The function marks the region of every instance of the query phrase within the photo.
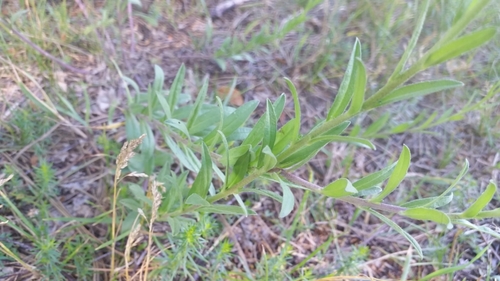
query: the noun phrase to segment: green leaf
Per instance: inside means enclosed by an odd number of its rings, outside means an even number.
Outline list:
[[[301,125],[301,111],[300,104],[297,91],[294,85],[290,79],[286,78],[284,78],[291,92],[294,101],[294,105],[295,117],[291,120],[294,120],[295,124],[292,128],[293,128],[292,137],[292,142],[294,142],[299,138],[299,134]]]
[[[294,127],[296,123],[293,118],[286,123],[286,124],[281,127],[277,133],[275,143],[273,147],[273,152],[275,155],[279,155],[283,150],[291,144],[294,138],[293,132],[294,133],[295,132]]]
[[[349,143],[366,148],[373,149],[371,150],[376,150],[376,147],[368,140],[362,138],[346,136],[330,135],[328,136],[320,136],[315,138],[310,141],[312,142],[321,141],[328,141],[328,143],[333,142],[342,142]]]
[[[384,126],[386,126],[388,121],[390,117],[390,115],[391,114],[387,113],[375,121],[369,126],[368,127],[363,134],[364,137],[369,137],[374,135],[380,131]]]
[[[334,198],[338,198],[358,193],[358,190],[353,186],[349,180],[344,178],[341,178],[331,183],[322,189],[321,192],[323,195]]]
[[[162,91],[165,77],[164,73],[161,67],[157,65],[154,65],[154,69],[155,75],[153,83],[153,90],[157,93]]]
[[[367,188],[363,190],[359,190],[358,188],[358,193],[356,196],[360,197],[371,196],[378,194],[381,192],[382,192],[382,188],[381,188],[378,186],[373,186],[368,188]],[[354,184],[353,185],[354,187]]]
[[[200,206],[210,206],[210,203],[200,196],[200,195],[193,193],[186,199],[185,204],[195,205]]]
[[[313,143],[309,143],[304,146],[287,157],[280,161],[279,166],[281,168],[289,168],[293,166],[300,166],[308,161],[317,154],[317,152],[329,142],[328,140],[320,140]]]
[[[219,162],[225,166],[229,166],[230,167],[234,166],[237,160],[248,151],[251,147],[250,145],[242,145],[229,149],[229,165],[225,158],[221,158]]]
[[[454,223],[466,226],[467,228],[474,229],[492,236],[493,237],[497,239],[500,239],[500,233],[498,230],[494,230],[489,227],[488,227],[485,225],[477,225],[468,221],[469,220],[461,219],[460,219],[453,220]],[[487,249],[489,248],[484,248]]]
[[[190,139],[190,135],[188,130],[185,124],[181,121],[177,119],[169,119],[165,121],[165,124],[169,126],[177,129],[181,132],[189,139]]]
[[[235,164],[234,165],[233,170],[229,175],[227,186],[230,187],[237,183],[243,179],[247,173],[249,169],[250,160],[251,158],[250,153],[247,148],[247,151],[241,156],[237,159]]]
[[[444,45],[438,49],[429,54],[427,59],[424,64],[426,68],[427,67],[433,66],[444,62],[461,55],[473,49],[482,45],[488,41],[493,38],[496,33],[496,27],[491,27],[480,30],[471,33],[454,40]]]
[[[261,170],[268,171],[276,166],[277,160],[276,158],[269,147],[267,145],[261,152],[264,156],[261,166],[257,167]]]
[[[378,105],[379,106],[399,101],[422,96],[441,91],[461,86],[463,86],[463,83],[459,81],[448,79],[439,79],[441,80],[436,80],[421,82],[403,86],[391,92],[380,101]]]
[[[135,199],[150,206],[152,205],[152,200],[148,198],[145,194],[145,193],[144,189],[140,186],[136,184],[130,184],[128,187],[128,188],[132,194]]]
[[[490,181],[490,182],[486,188],[486,189],[476,200],[469,208],[460,214],[460,217],[469,219],[470,218],[475,218],[492,199],[496,192],[497,188],[496,184],[492,181]]]
[[[282,188],[283,193],[282,202],[281,208],[279,216],[281,218],[288,216],[293,209],[295,202],[295,198],[290,188],[284,181],[280,180],[280,185]]]
[[[266,115],[266,117],[264,129],[264,135],[262,145],[265,146],[263,147],[268,146],[272,149],[275,143],[276,137],[276,130],[277,122],[276,117],[273,106],[269,100],[267,100],[267,102],[266,107],[267,105],[265,117]]]
[[[366,70],[364,65],[360,58],[356,58],[354,65],[354,70],[352,91],[353,91],[351,103],[348,112],[350,115],[354,115],[360,112],[362,108],[364,101],[366,87],[367,79],[366,74]]]
[[[239,206],[221,205],[216,204],[214,205],[201,207],[197,209],[200,212],[204,212],[220,214],[231,215],[244,215],[248,212],[248,215],[254,215],[256,214],[253,210],[249,209],[243,209],[243,208]]]
[[[267,190],[258,189],[248,188],[244,188],[240,191],[243,193],[253,193],[271,198],[280,203],[284,202],[283,201],[283,197],[278,194],[274,192]]]
[[[171,115],[170,107],[167,101],[160,91],[156,92],[156,97],[165,115],[165,116],[164,120],[173,118],[172,117],[172,113]]]
[[[194,194],[198,194],[201,198],[206,198],[210,185],[212,178],[212,163],[209,152],[207,146],[203,142],[202,164],[199,172],[191,188],[188,193],[188,195]]]
[[[435,209],[425,208],[414,208],[410,209],[407,209],[400,214],[410,218],[418,220],[426,220],[433,221],[438,223],[447,225],[448,230],[453,228],[453,226],[449,217],[443,212]]]
[[[284,109],[285,104],[286,100],[286,96],[284,93],[280,95],[280,96],[273,104],[274,109],[276,118],[279,119]]]
[[[187,121],[187,127],[188,129],[192,129],[192,128],[195,123],[195,122],[199,117],[199,113],[201,109],[202,105],[205,100],[206,95],[208,87],[208,79],[205,79],[205,80],[199,92],[195,102],[194,107]]]
[[[439,208],[448,204],[452,201],[453,197],[453,193],[450,193],[449,195],[441,197],[434,197],[419,199],[407,202],[400,205],[401,207],[410,208],[414,208],[426,206],[430,208]],[[429,206],[428,203],[432,203]]]
[[[136,116],[132,114],[127,110],[126,112],[125,110],[125,128],[127,139],[131,140],[132,139],[136,139],[141,136],[141,131],[139,122],[136,117]]]
[[[344,112],[348,105],[354,92],[353,90],[354,84],[350,82],[355,72],[355,63],[356,59],[361,59],[361,47],[358,38],[356,38],[354,45],[348,65],[345,73],[337,94],[333,103],[328,113],[326,120],[330,120],[340,115]]]
[[[177,103],[178,98],[183,86],[185,73],[185,66],[186,65],[182,64],[178,71],[178,72],[171,86],[168,97],[168,103],[170,107],[170,112],[173,112]]]
[[[200,135],[198,134],[207,130],[207,129],[216,125],[221,121],[220,112],[219,108],[211,108],[207,110],[202,110],[196,121],[189,130],[190,133],[194,135],[195,134]]]
[[[404,230],[396,223],[389,218],[383,215],[372,209],[366,209],[367,212],[369,212],[377,217],[381,220],[386,224],[388,225],[397,232],[406,238],[415,249],[419,255],[422,260],[423,257],[423,253],[421,248],[417,241],[408,233]]]
[[[404,53],[394,71],[394,72],[389,79],[389,81],[395,76],[400,74],[405,67],[408,60],[416,45],[422,29],[425,22],[426,15],[429,7],[430,0],[425,0],[425,2],[419,5],[419,11],[418,18],[413,31],[412,36]]]
[[[372,187],[377,186],[390,177],[395,166],[396,166],[397,162],[394,163],[377,172],[368,175],[364,177],[353,183],[353,186],[359,191],[367,189]]]
[[[261,117],[253,127],[253,128],[247,137],[243,140],[242,145],[250,145],[253,147],[257,146],[260,143],[264,136],[264,130],[266,118],[264,113]]]
[[[241,106],[228,116],[224,118],[224,123],[222,127],[222,131],[227,137],[237,129],[242,126],[254,111],[258,105],[258,101],[253,101],[246,103]]]
[[[248,209],[244,202],[238,194],[233,194],[233,195],[235,198],[239,205],[242,209],[244,211],[244,215],[247,216],[248,216]]]
[[[376,197],[370,201],[375,202],[379,203],[386,197],[398,186],[405,177],[407,173],[408,169],[410,165],[411,155],[409,148],[405,144],[401,153],[393,172],[389,178],[387,184],[382,192]]]
[[[486,211],[482,211],[478,213],[478,214],[474,217],[478,219],[493,218],[500,218],[500,208],[495,208],[497,209]]]
[[[169,134],[164,133],[163,135],[164,135],[165,142],[168,146],[172,152],[181,163],[182,165],[191,171],[196,171],[196,166],[193,166],[185,154],[180,148],[168,135]]]

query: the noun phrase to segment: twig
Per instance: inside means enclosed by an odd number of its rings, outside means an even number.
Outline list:
[[[335,199],[342,201],[352,204],[358,207],[365,207],[388,212],[393,213],[398,213],[406,210],[407,209],[402,207],[381,203],[374,203],[361,198],[349,196],[345,196]],[[282,175],[291,182],[311,190],[315,192],[320,192],[323,188],[317,185],[304,180],[304,179],[298,177],[283,170],[281,170],[280,173]]]
[[[41,48],[30,40],[8,24],[2,19],[0,17],[0,22],[3,26],[3,27],[16,35],[20,40],[24,42],[43,55],[48,58],[60,65],[62,67],[70,71],[75,72],[81,74],[90,74],[90,72],[85,70],[80,69],[70,65],[61,60],[62,59],[57,58]]]

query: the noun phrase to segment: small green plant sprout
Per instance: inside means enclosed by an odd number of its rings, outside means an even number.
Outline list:
[[[352,118],[382,106],[462,86],[462,82],[449,79],[442,79],[408,83],[416,74],[454,58],[486,43],[496,34],[496,28],[489,27],[461,35],[468,25],[490,1],[484,0],[472,1],[466,10],[458,16],[454,23],[436,43],[409,66],[408,61],[416,46],[426,16],[430,0],[419,2],[419,11],[414,32],[407,48],[386,84],[373,94],[367,91],[367,71],[362,59],[361,42],[356,39],[340,87],[325,118],[305,134],[301,134],[301,110],[298,91],[290,79],[285,78],[294,104],[294,117],[279,128],[278,123],[286,102],[284,93],[274,101],[266,100],[265,112],[252,127],[245,124],[258,105],[257,101],[250,101],[237,108],[225,106],[219,98],[215,104],[204,103],[209,83],[205,80],[195,100],[190,102],[190,96],[182,93],[183,83],[186,70],[182,65],[169,91],[163,91],[164,75],[160,67],[155,67],[155,81],[148,91],[130,98],[126,118],[126,130],[128,138],[139,147],[141,152],[129,159],[129,169],[149,175],[156,174],[156,179],[166,187],[156,214],[156,221],[168,221],[173,233],[185,230],[199,213],[210,213],[247,216],[255,213],[242,200],[240,193],[254,193],[267,196],[281,203],[280,218],[289,215],[294,205],[293,188],[300,188],[349,203],[379,218],[408,240],[419,256],[423,257],[422,249],[415,239],[390,218],[395,214],[413,219],[431,221],[445,225],[449,230],[455,223],[472,227],[467,220],[500,217],[500,209],[485,210],[497,190],[496,182],[491,181],[484,192],[465,211],[458,213],[448,213],[441,208],[453,202],[453,190],[468,171],[469,165],[466,160],[460,173],[440,196],[411,201],[396,205],[390,204],[387,199],[406,177],[411,161],[410,148],[404,145],[397,161],[382,169],[357,180],[340,178],[324,186],[318,186],[296,176],[291,172],[303,166],[327,144],[333,142],[343,142],[370,149],[376,149],[370,140],[344,134]],[[135,187],[130,188],[133,199],[118,199],[115,185],[114,198],[130,211],[152,205],[151,200]],[[458,120],[467,112],[462,110],[455,114],[449,114],[441,120],[432,115],[429,120],[413,125],[428,128],[446,121]],[[277,183],[282,189],[282,196],[259,185],[250,184],[260,179]],[[490,89],[485,98],[467,109],[475,109],[500,91],[498,83]],[[159,138],[175,157],[171,158],[164,148],[155,146]],[[112,235],[117,234],[115,213],[113,213]],[[375,136],[382,126],[367,129]],[[139,89],[132,80],[124,77],[125,81],[134,88]],[[228,205],[220,202],[232,198],[236,204]],[[125,165],[124,160],[119,163],[118,176]],[[178,168],[176,174],[170,170],[174,162]],[[121,233],[131,232],[133,223],[126,228]],[[193,181],[189,181],[189,175],[196,175]],[[489,231],[499,239],[500,234]],[[131,216],[133,222],[137,214]]]

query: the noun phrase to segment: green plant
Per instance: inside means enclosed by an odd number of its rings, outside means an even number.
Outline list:
[[[406,50],[386,84],[370,96],[366,95],[367,74],[361,58],[361,43],[356,40],[342,83],[326,118],[305,134],[301,135],[301,112],[297,91],[290,80],[286,79],[294,104],[295,116],[279,128],[277,122],[284,108],[286,96],[282,94],[275,102],[267,101],[265,112],[252,128],[244,125],[258,105],[252,100],[237,109],[226,106],[216,97],[216,105],[204,103],[208,88],[208,81],[204,82],[195,100],[190,102],[189,97],[181,92],[186,68],[181,67],[168,93],[163,90],[163,71],[155,66],[155,81],[146,93],[141,93],[133,97],[129,94],[129,109],[125,112],[127,137],[140,147],[141,152],[130,159],[130,170],[148,175],[157,174],[156,179],[166,187],[155,220],[168,222],[174,234],[189,230],[194,216],[209,213],[232,215],[253,215],[253,211],[246,206],[239,194],[254,193],[271,197],[282,204],[280,217],[285,217],[293,210],[295,200],[291,188],[299,188],[349,203],[376,216],[406,238],[422,258],[422,249],[414,238],[383,213],[444,224],[449,229],[458,224],[476,228],[467,220],[500,217],[500,209],[484,210],[495,194],[497,187],[492,180],[483,192],[465,211],[449,213],[439,209],[453,201],[453,189],[467,172],[468,164],[466,160],[460,173],[441,195],[394,205],[383,202],[405,178],[411,161],[410,149],[404,145],[398,160],[385,168],[354,181],[342,177],[324,187],[317,186],[290,173],[303,166],[329,142],[344,142],[371,149],[376,148],[369,140],[344,133],[350,124],[349,120],[360,114],[388,104],[462,86],[462,82],[446,79],[406,83],[420,72],[454,58],[483,44],[492,38],[496,33],[494,28],[485,28],[460,36],[463,30],[490,1],[472,1],[455,20],[451,28],[426,52],[411,65],[406,66],[417,43],[428,10],[429,0],[421,3],[414,33]],[[483,99],[456,112],[448,111],[440,116],[436,113],[423,113],[413,121],[388,130],[384,135],[410,131],[422,131],[446,122],[460,120],[467,112],[477,109],[500,90],[500,84],[495,84]],[[120,199],[115,191],[114,198],[131,212],[135,209],[152,209],[152,199],[133,183],[129,188],[131,196]],[[362,131],[364,137],[376,137],[390,116],[386,115]],[[258,180],[278,183],[282,189],[281,195],[254,184]],[[177,159],[171,159],[162,147],[157,146],[156,138],[161,138]],[[123,237],[132,230],[132,223],[124,223],[121,232]],[[179,163],[180,173],[176,174],[169,169],[173,162]],[[232,197],[239,205],[226,205],[219,202]],[[122,78],[139,93],[138,87],[130,78]],[[197,174],[191,186],[186,182],[191,173]],[[494,231],[486,228],[479,229],[499,238]],[[117,182],[121,180],[117,169]],[[137,217],[135,213],[128,218]],[[140,136],[140,141],[133,140]]]

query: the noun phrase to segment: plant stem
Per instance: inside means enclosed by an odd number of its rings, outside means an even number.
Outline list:
[[[380,203],[374,203],[361,198],[349,196],[344,197],[336,198],[335,199],[349,203],[355,205],[356,207],[367,208],[372,208],[372,209],[384,211],[392,213],[398,213],[406,210],[406,208],[388,204]],[[304,179],[298,177],[285,171],[286,170],[281,170],[280,174],[282,175],[291,182],[313,191],[317,193],[321,193],[322,187],[304,180]]]

